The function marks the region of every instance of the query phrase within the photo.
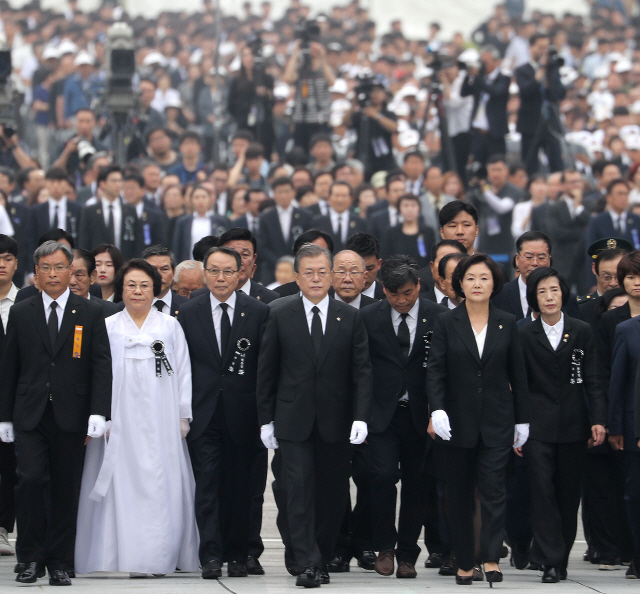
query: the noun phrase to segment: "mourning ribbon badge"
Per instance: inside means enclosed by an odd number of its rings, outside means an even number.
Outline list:
[[[237,364],[237,371],[238,375],[245,375],[245,364],[246,352],[250,349],[251,344],[248,338],[240,338],[236,344],[236,348],[233,359],[228,369],[232,373],[235,373]]]
[[[161,377],[162,364],[164,364],[169,376],[173,375],[174,372],[165,354],[165,346],[163,342],[159,340],[155,340],[151,345],[151,349],[155,355],[156,371],[156,376]]]
[[[580,349],[574,349],[572,354],[571,373],[571,384],[582,384],[583,380],[581,370],[581,364],[584,357],[584,351]]]

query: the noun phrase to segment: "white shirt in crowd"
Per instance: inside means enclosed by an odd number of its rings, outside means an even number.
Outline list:
[[[58,218],[56,227],[66,231],[67,198],[65,196],[57,201],[51,198],[48,199],[49,211],[49,223],[52,228],[54,225],[54,220],[56,213]]]
[[[15,304],[15,300],[18,292],[18,289],[13,282],[7,294],[4,298],[0,299],[0,318],[2,321],[5,335],[6,333],[10,308]]]
[[[205,237],[211,234],[211,221],[208,216],[201,217],[196,213],[194,212],[191,230],[191,251],[196,243]]]
[[[349,211],[347,210],[342,213],[339,213],[332,208],[329,208],[329,215],[331,219],[331,223],[334,234],[336,234],[340,231],[341,235],[340,240],[343,244],[346,243],[348,231],[349,221]]]
[[[221,302],[210,292],[210,297],[213,321],[216,338],[220,353],[222,353],[221,342],[221,321],[223,310],[220,306]],[[227,312],[231,325],[233,324],[234,313],[236,302],[236,294],[234,291],[225,303],[228,304]]]
[[[485,342],[488,323],[479,334],[472,326],[472,330],[476,341],[479,355],[480,359],[482,356]]]
[[[117,199],[112,202],[103,197],[101,200],[103,214],[105,225],[108,229],[109,223],[109,219],[111,211],[111,207],[113,207],[114,225],[114,245],[119,249],[121,248],[120,233],[122,218],[122,211],[120,199]]]
[[[520,300],[523,313],[523,317],[527,317],[527,313],[529,310],[529,306],[526,295],[527,289],[526,285],[520,275],[518,278],[518,284]]]
[[[289,207],[285,209],[279,206],[276,206],[277,211],[280,225],[284,239],[288,241],[290,236],[292,216],[293,214],[293,205],[289,205]]]

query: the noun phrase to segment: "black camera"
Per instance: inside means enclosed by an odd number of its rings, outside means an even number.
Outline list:
[[[130,26],[122,22],[117,22],[108,29],[107,35],[108,39],[107,48],[107,93],[106,97],[107,107],[112,114],[127,114],[136,107],[136,100],[132,86],[132,80],[136,71],[136,67],[133,31]]]
[[[357,85],[354,90],[356,98],[361,109],[363,109],[372,103],[370,97],[375,84],[375,78],[370,73],[361,73],[356,77]]]
[[[548,49],[547,58],[547,69],[559,69],[565,65],[565,61],[563,57],[559,55],[558,51],[556,47],[551,44]]]
[[[251,51],[254,57],[258,58],[262,58],[262,49],[263,45],[261,36],[263,31],[256,31],[249,36],[246,40],[246,45]]]
[[[319,42],[321,35],[321,31],[318,23],[314,20],[308,21],[302,18],[294,29],[295,38],[301,41],[300,45],[301,49],[308,49],[311,42]]]

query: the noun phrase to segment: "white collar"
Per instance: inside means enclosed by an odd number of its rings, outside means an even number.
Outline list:
[[[436,301],[439,305],[440,304],[442,300],[446,295],[440,291],[434,282],[434,293],[436,297]]]
[[[336,212],[332,207],[329,207],[329,213],[332,218],[336,217],[342,219],[346,214],[347,218],[349,213],[348,209],[341,213]]]
[[[527,287],[522,278],[521,274],[518,278],[518,284],[519,292],[521,299],[526,298],[527,288]]]
[[[418,297],[414,305],[408,313],[409,318],[417,320],[419,307],[420,303],[420,299]],[[402,314],[395,309],[391,307],[392,313],[392,318],[395,322],[400,318]]]
[[[561,316],[558,322],[552,326],[547,324],[541,316],[540,317],[543,328],[546,334],[557,334],[562,333],[564,326],[564,314],[565,313],[561,312]]]
[[[362,293],[358,294],[356,298],[350,302],[345,302],[336,292],[333,297],[338,301],[342,302],[355,308],[356,309],[360,309],[361,305],[361,301]]]
[[[48,198],[48,202],[50,207],[53,206],[57,209],[60,205],[61,206],[67,207],[66,206],[67,199],[65,195],[59,200],[57,201],[51,198]]]
[[[375,293],[376,281],[374,281],[370,286],[369,288],[365,288],[362,292],[361,294],[365,295],[372,298],[375,298]]]
[[[293,204],[291,204],[285,209],[278,205],[276,205],[276,207],[278,214],[287,214],[292,212],[293,208]]]
[[[236,292],[234,291],[224,303],[228,304],[229,308],[235,309],[236,301]],[[223,302],[219,301],[210,291],[211,306],[213,310]]]
[[[302,294],[302,300],[305,310],[306,317],[311,311],[313,307],[318,307],[321,313],[326,317],[328,313],[329,302],[329,298],[328,294],[317,304],[315,304],[308,299]]]
[[[16,297],[19,289],[17,287],[13,282],[8,292],[0,301],[7,299],[13,302],[15,302]]]
[[[60,310],[64,312],[70,294],[70,290],[68,286],[64,293],[55,300]],[[42,297],[45,310],[49,307],[54,300],[42,290]]]
[[[246,295],[250,296],[251,284],[251,279],[248,279],[238,290],[246,294]]]

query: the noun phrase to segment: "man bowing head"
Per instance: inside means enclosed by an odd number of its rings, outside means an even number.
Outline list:
[[[96,302],[72,294],[68,287],[73,254],[68,246],[48,240],[36,249],[34,256],[41,293],[11,307],[5,342],[5,352],[0,370],[0,438],[5,442],[15,441],[19,454],[17,467],[16,514],[20,555],[24,568],[15,580],[21,583],[31,583],[44,576],[45,564],[49,572],[50,585],[71,585],[67,569],[73,566],[77,511],[86,437],[101,438],[110,414],[112,375],[110,348],[102,309]]]
[[[370,414],[372,387],[367,335],[359,310],[329,298],[328,291],[331,284],[331,255],[325,248],[307,243],[297,252],[294,266],[301,293],[273,301],[259,357],[257,391],[259,420],[263,443],[269,448],[280,448],[287,499],[287,513],[292,546],[297,566],[303,569],[296,582],[297,586],[314,587],[330,582],[327,566],[331,559],[347,503],[350,468],[350,442],[357,445],[365,441]]]

